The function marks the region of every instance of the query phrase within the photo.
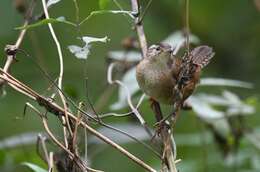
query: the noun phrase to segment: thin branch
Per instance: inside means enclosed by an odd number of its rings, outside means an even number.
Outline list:
[[[46,141],[46,137],[41,134],[39,134],[37,138],[37,144],[36,149],[39,156],[48,164],[49,164],[49,157],[46,144],[45,141]],[[44,155],[43,157],[40,151],[40,146],[41,146],[43,150]],[[29,107],[34,108],[31,104],[27,102],[26,105],[27,106],[31,106]]]
[[[19,81],[9,74],[4,72],[1,68],[0,71],[4,76],[4,74],[8,76],[8,78],[5,78],[10,84],[14,89],[24,94],[25,94],[33,99],[37,98],[37,102],[42,106],[43,106],[49,111],[54,114],[58,116],[60,115],[60,111],[56,109],[57,108],[52,105],[56,103],[51,102],[47,99],[41,96],[37,93],[31,89],[29,88],[24,84]],[[124,131],[118,129],[112,126],[106,124],[100,120],[98,120],[90,114],[80,109],[70,98],[66,96],[67,100],[79,111],[88,117],[92,121],[96,122],[105,127],[120,133],[127,136],[128,137],[141,144],[146,148],[152,151],[155,155],[161,159],[161,155],[150,146]],[[64,94],[63,92],[51,78],[34,60],[32,57],[32,60],[38,68],[51,83]],[[148,134],[152,135],[152,134],[147,126],[144,126]],[[138,107],[139,106],[144,97],[143,95],[138,103]],[[18,86],[17,87],[13,87],[12,83],[13,84],[18,84]],[[29,57],[31,56],[27,54],[28,58]],[[0,76],[0,77],[4,77],[2,76]],[[25,91],[22,90],[26,89],[25,90]],[[33,94],[33,96],[30,95]]]
[[[143,13],[141,17],[140,16],[140,21],[144,21],[143,20],[147,12],[151,5],[153,0],[149,0],[149,1],[143,11]]]
[[[190,50],[189,43],[189,33],[190,35],[189,26],[189,0],[185,0],[185,29],[186,43],[187,53],[189,53],[189,48]]]
[[[128,137],[141,144],[146,148],[152,151],[154,154],[155,155],[161,159],[161,158],[160,154],[147,144],[139,140],[133,136],[132,136],[126,132],[118,129],[105,123],[100,120],[97,119],[90,114],[85,111],[81,110],[69,97],[64,94],[64,93],[57,85],[47,73],[42,68],[29,54],[24,51],[23,51],[26,55],[26,56],[31,58],[32,62],[36,65],[41,72],[51,83],[53,85],[61,92],[62,92],[66,99],[79,111],[83,114],[87,116],[92,122],[96,122],[105,127],[110,129],[127,136]],[[25,85],[7,73],[5,74],[7,74],[9,78],[12,78],[17,81],[16,82],[21,84],[21,87],[19,88],[13,88],[17,90],[18,89],[21,93],[21,89],[24,89],[22,88],[27,86]],[[144,127],[146,131],[149,135],[153,135],[152,134],[148,127],[145,125]],[[45,101],[44,103],[50,111],[52,109],[51,105],[48,104],[47,105]],[[137,106],[138,106],[140,105],[144,97],[144,94],[140,99]],[[59,115],[59,113],[58,111],[54,111],[54,114]],[[3,72],[0,68],[0,72],[4,74],[6,73],[4,72]],[[42,100],[42,97],[40,96],[41,98],[38,100]],[[30,94],[27,94],[27,96],[30,96]],[[28,92],[32,91],[33,90],[29,90]],[[93,109],[94,111],[96,110],[94,109]],[[36,97],[38,97],[37,95]],[[137,108],[139,107],[135,107]],[[97,114],[96,115],[97,117]]]
[[[8,78],[4,78],[10,83],[17,84],[19,85],[17,87],[13,87],[12,84],[10,84],[14,89],[30,97],[35,100],[36,98],[38,99],[37,101],[40,105],[45,107],[48,111],[58,116],[60,115],[60,111],[56,109],[57,108],[53,106],[54,102],[48,102],[49,100],[40,95],[28,87],[24,84],[19,81],[9,74],[4,72],[1,68],[0,70],[0,74],[1,73],[8,76]],[[124,135],[132,139],[138,143],[142,144],[144,147],[152,151],[154,154],[155,155],[161,159],[161,155],[150,146],[124,131],[121,130],[107,124],[106,124],[100,120],[98,120],[90,114],[86,112],[79,108],[78,107],[70,98],[66,96],[67,100],[80,112],[85,115],[89,120],[90,118],[92,122],[96,122],[105,127],[115,131]],[[58,89],[64,94],[58,87],[57,85],[45,71],[35,62],[33,58],[32,59],[32,60],[39,69],[50,82]],[[143,95],[138,103],[138,107],[139,106],[144,96]],[[24,90],[25,88],[26,94],[25,94],[23,90]],[[0,75],[0,79],[2,77],[4,77]],[[33,94],[33,96],[30,95]]]
[[[108,138],[104,136],[100,133],[98,132],[94,129],[87,125],[86,123],[82,122],[81,121],[81,125],[85,128],[91,133],[100,139],[113,147],[129,158],[136,163],[148,171],[152,172],[156,172],[156,170],[151,167],[135,156],[122,147],[117,144]],[[74,115],[73,118],[75,118]]]
[[[4,65],[3,70],[8,73],[12,64],[16,61],[15,57],[16,55],[17,49],[19,49],[24,38],[27,30],[26,29],[22,29],[19,34],[15,44],[13,45],[7,45],[5,49],[7,56],[6,61]],[[23,25],[24,27],[27,26],[34,10],[35,5],[35,1],[33,0],[32,1],[29,8],[28,9],[25,20]],[[4,80],[0,79],[0,86],[1,88],[4,84]]]
[[[79,7],[77,1],[78,0],[73,0],[76,12],[75,11],[76,20],[77,26],[79,22]]]
[[[59,57],[60,67],[60,71],[58,80],[58,84],[59,88],[62,88],[63,71],[63,57],[60,44],[57,38],[51,23],[48,23],[48,26],[51,34],[53,38],[56,45]],[[46,19],[50,19],[47,7],[45,0],[42,0],[43,8]]]
[[[130,115],[134,113],[135,112],[131,111],[126,113],[123,113],[119,114],[121,113],[116,113],[112,112],[99,115],[100,120],[101,119],[109,117],[125,117]],[[140,98],[138,103],[137,104],[136,109],[138,109],[144,99],[145,95],[144,93]]]
[[[156,170],[132,154],[122,147],[111,140],[94,129],[84,122],[80,120],[80,125],[86,129],[87,129],[89,133],[93,134],[101,140],[110,145],[127,157],[137,164],[142,167],[148,171],[152,172],[156,172]],[[39,105],[43,106],[47,109],[46,110],[56,115],[59,115],[64,116],[65,114],[65,110],[61,107],[55,103],[37,94],[32,94],[36,92],[32,90],[31,94],[30,98],[37,101]],[[73,156],[75,155],[71,152],[52,135],[50,135],[51,139],[59,146],[66,151],[69,155]],[[43,123],[46,131],[51,133],[49,128],[48,127],[47,121],[45,117],[42,117]],[[71,112],[67,112],[69,118],[75,122],[77,121],[77,117],[72,114]],[[0,76],[2,78],[9,83],[14,81],[2,75],[8,73],[4,73],[1,69],[2,74]],[[20,88],[16,90],[20,92],[22,86],[19,84]]]
[[[49,167],[48,172],[52,172],[54,167],[53,153],[54,152],[50,152],[49,155],[49,160],[48,169]]]
[[[61,148],[68,154],[70,159],[74,161],[78,166],[80,168],[84,171],[86,170],[92,172],[102,172],[104,171],[96,170],[91,168],[86,165],[85,164],[79,157],[64,146],[54,135],[51,131],[48,125],[46,117],[36,108],[33,105],[29,104],[28,103],[28,107],[29,107],[37,114],[41,117],[45,130],[49,136],[53,141],[56,144]],[[50,167],[53,167],[53,163],[51,159],[51,155],[50,154],[48,163],[49,169],[50,172]]]
[[[147,42],[146,37],[144,31],[144,30],[140,16],[140,12],[139,8],[140,9],[139,5],[138,0],[131,0],[131,4],[133,13],[135,17],[135,26],[137,33],[141,48],[142,52],[143,58],[146,58],[147,50]]]
[[[46,131],[53,141],[67,153],[68,153],[69,157],[76,162],[76,164],[80,167],[84,169],[82,170],[87,170],[91,172],[101,172],[103,171],[93,169],[84,165],[82,161],[81,161],[79,157],[78,157],[74,154],[61,143],[56,138],[53,134],[48,126],[47,120],[46,118],[42,118],[42,120],[44,127]],[[78,161],[79,159],[80,161],[80,162]]]
[[[0,70],[0,74],[1,72],[0,78],[2,78],[6,80],[10,86],[19,92],[20,92],[37,101],[39,105],[45,107],[47,111],[48,111],[58,116],[65,116],[63,115],[65,114],[60,111],[64,110],[51,100],[48,99],[40,95],[28,87],[24,84],[19,81],[9,74],[4,72],[1,68]],[[152,147],[132,136],[126,132],[123,131],[111,126],[106,124],[103,122],[99,120],[98,120],[91,115],[77,107],[74,102],[69,99],[69,97],[67,97],[70,101],[76,108],[79,111],[85,115],[90,119],[96,122],[105,127],[113,130],[127,136],[132,139],[138,143],[142,144],[145,147],[150,150],[157,156],[160,158],[161,158],[159,153],[152,148]],[[15,85],[16,85],[16,87],[12,86]],[[6,75],[6,77],[4,76],[3,75]],[[139,101],[138,105],[140,103]]]
[[[175,157],[174,148],[176,151],[175,145],[172,141],[172,134],[170,129],[169,128],[168,124],[165,123],[167,122],[161,122],[163,119],[163,117],[161,109],[159,103],[154,100],[152,100],[152,104],[151,105],[153,110],[155,114],[156,119],[160,124],[159,129],[158,131],[160,135],[163,142],[163,159],[164,157],[167,161],[169,172],[177,172],[176,166],[175,163]]]
[[[77,120],[74,126],[74,129],[72,139],[72,149],[71,149],[77,156],[78,154],[77,140],[78,128],[79,124],[82,119],[82,114],[79,112],[77,115]],[[81,107],[81,102],[80,104],[80,109]]]
[[[51,23],[48,23],[48,26],[51,34],[53,38],[56,45],[59,57],[60,67],[60,71],[58,79],[58,86],[62,91],[63,70],[64,71],[63,67],[64,67],[63,61],[63,57],[60,44],[57,38]],[[65,120],[63,118],[63,121],[65,121],[70,134],[72,136],[73,134],[69,121],[67,113],[67,104],[64,96],[60,90],[58,90],[59,94],[63,104],[65,112]],[[47,7],[46,2],[45,0],[42,0],[42,3],[44,12],[46,19],[50,19]],[[67,136],[65,127],[63,128],[64,132],[64,139],[67,147]]]
[[[112,78],[112,74],[113,68],[115,64],[116,63],[111,63],[108,68],[107,77],[108,83],[110,84],[114,84],[114,83],[119,85],[120,86],[124,88],[127,94],[127,100],[128,104],[132,111],[140,122],[141,124],[142,125],[149,136],[152,136],[152,133],[148,127],[145,121],[141,115],[136,107],[134,107],[134,106],[131,99],[131,95],[128,87],[122,82],[118,80],[113,80]],[[139,102],[139,104],[141,103],[144,97],[145,96],[142,96]]]
[[[134,106],[131,99],[131,95],[129,90],[127,86],[122,82],[118,80],[113,80],[112,77],[112,72],[115,65],[115,63],[111,63],[108,68],[107,77],[107,79],[109,84],[117,84],[125,89],[125,90],[127,94],[127,100],[128,104],[130,107],[132,111],[143,126],[146,124],[145,120],[143,118],[136,108]]]

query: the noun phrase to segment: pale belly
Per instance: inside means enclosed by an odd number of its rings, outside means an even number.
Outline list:
[[[171,72],[166,69],[163,70],[157,69],[153,66],[150,66],[150,70],[140,68],[138,64],[137,68],[138,68],[136,75],[137,75],[137,80],[140,87],[148,96],[150,96],[157,101],[161,103],[168,104],[172,104],[173,100],[173,88],[174,82],[172,78]]]

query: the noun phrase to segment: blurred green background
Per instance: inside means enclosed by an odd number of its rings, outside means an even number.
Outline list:
[[[231,0],[227,1],[221,0],[198,0],[190,2],[190,26],[191,32],[200,38],[202,44],[213,46],[216,54],[210,65],[205,69],[203,76],[211,77],[228,78],[250,82],[254,84],[254,89],[230,89],[244,100],[252,99],[256,109],[255,113],[247,118],[247,124],[253,128],[257,127],[260,121],[258,114],[260,83],[259,75],[260,71],[260,50],[259,46],[260,36],[260,12],[255,4],[258,0]],[[106,57],[108,51],[122,49],[121,42],[125,37],[135,35],[131,25],[123,15],[104,14],[95,16],[81,26],[81,34],[96,37],[108,36],[111,40],[105,44],[93,44],[90,55],[86,62],[75,58],[66,47],[73,44],[81,45],[76,28],[62,24],[54,24],[54,29],[61,44],[64,57],[64,88],[76,102],[86,99],[85,77],[88,77],[88,89],[92,102],[96,102],[108,85],[106,79],[107,62]],[[178,157],[182,159],[179,167],[181,172],[192,171],[257,171],[252,166],[252,162],[250,158],[243,161],[238,168],[226,165],[221,153],[213,141],[207,144],[191,145],[179,144],[177,139]],[[0,99],[0,141],[8,137],[28,132],[43,132],[43,127],[38,116],[29,112],[23,117],[24,103],[31,100],[7,87],[6,89],[7,95]],[[157,43],[164,39],[173,32],[182,29],[184,24],[183,20],[184,10],[182,0],[154,0],[144,19],[144,28],[149,44]],[[21,48],[30,54],[54,79],[58,76],[59,68],[58,54],[47,26],[46,25],[29,30],[22,44]],[[3,66],[6,57],[4,51],[5,44],[14,44],[20,31],[13,29],[23,24],[23,19],[13,7],[13,2],[9,0],[2,0],[0,7],[0,48],[1,66]],[[94,149],[91,158],[92,166],[107,171],[144,171],[111,148],[103,146],[90,146]],[[0,149],[0,171],[30,171],[18,164],[25,161],[35,163],[46,168],[35,152],[35,143],[29,146],[21,144],[18,148]],[[14,76],[42,94],[49,95],[47,89],[50,85],[31,60],[21,53],[18,53],[17,58],[18,62],[12,66],[11,72]],[[176,128],[176,134],[203,133],[206,129],[191,112],[181,115]],[[50,14],[53,18],[61,16],[65,16],[67,20],[75,22],[75,8],[72,0],[65,0],[50,8]],[[124,146],[138,155],[154,167],[159,168],[160,162],[150,155],[149,151],[137,144],[129,143]],[[78,0],[81,20],[89,15],[91,11],[99,10],[99,2],[95,0]],[[245,140],[242,145],[245,156],[250,153],[258,158],[258,152]],[[99,112],[108,112],[111,104],[117,100],[117,92],[115,91],[106,106],[102,108]],[[56,118],[50,117],[50,126],[58,133],[62,133]],[[130,0],[118,0],[125,10],[131,10]],[[152,114],[147,100],[140,110],[145,114]],[[226,88],[218,87],[214,90],[205,88],[203,92],[220,92]],[[155,121],[152,115],[148,115],[144,118],[149,121],[151,127]],[[114,119],[108,122],[131,122],[130,117],[123,120]],[[118,9],[113,2],[109,2],[107,9]],[[37,0],[37,11],[41,12],[41,2]],[[149,0],[142,0],[141,4],[145,5]],[[126,108],[121,112],[127,112]],[[203,134],[200,135],[203,141]]]

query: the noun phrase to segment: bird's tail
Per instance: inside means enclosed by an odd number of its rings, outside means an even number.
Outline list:
[[[197,65],[201,67],[202,68],[206,66],[210,61],[211,59],[215,54],[212,49],[211,47],[205,46],[200,46],[195,48],[190,52],[189,57],[190,55],[190,59],[192,63]]]

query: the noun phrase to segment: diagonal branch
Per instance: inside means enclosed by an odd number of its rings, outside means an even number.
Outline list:
[[[1,68],[0,73],[1,71],[0,78],[3,79],[11,86],[17,91],[20,92],[36,101],[41,106],[45,107],[46,110],[58,116],[65,116],[65,110],[57,104],[51,101],[32,90],[32,89],[27,88],[26,89],[24,84],[14,78],[10,75],[6,73],[5,73]],[[117,150],[137,164],[143,168],[150,172],[155,172],[157,171],[150,166],[134,155],[127,151],[127,150],[100,133],[93,128],[89,126],[89,125],[82,121],[80,121],[80,125],[84,128],[90,133],[94,135]],[[68,111],[67,114],[69,119],[77,123],[78,119],[75,115]],[[45,118],[43,118],[44,125],[48,121],[44,121],[46,119]],[[62,145],[58,145],[60,146],[64,149],[68,149]],[[17,86],[13,87],[13,85]],[[12,79],[9,78],[12,77]]]
[[[3,69],[5,72],[9,72],[11,65],[16,61],[15,57],[16,57],[17,50],[18,50],[23,40],[27,30],[26,29],[22,29],[24,30],[21,30],[16,41],[14,45],[6,45],[5,50],[7,56],[6,61],[4,65]],[[26,13],[27,13],[26,16],[23,26],[23,27],[28,25],[31,17],[34,10],[35,4],[35,2],[36,1],[32,0],[31,4]],[[0,80],[0,87],[2,87],[4,85],[5,81],[1,79]]]

